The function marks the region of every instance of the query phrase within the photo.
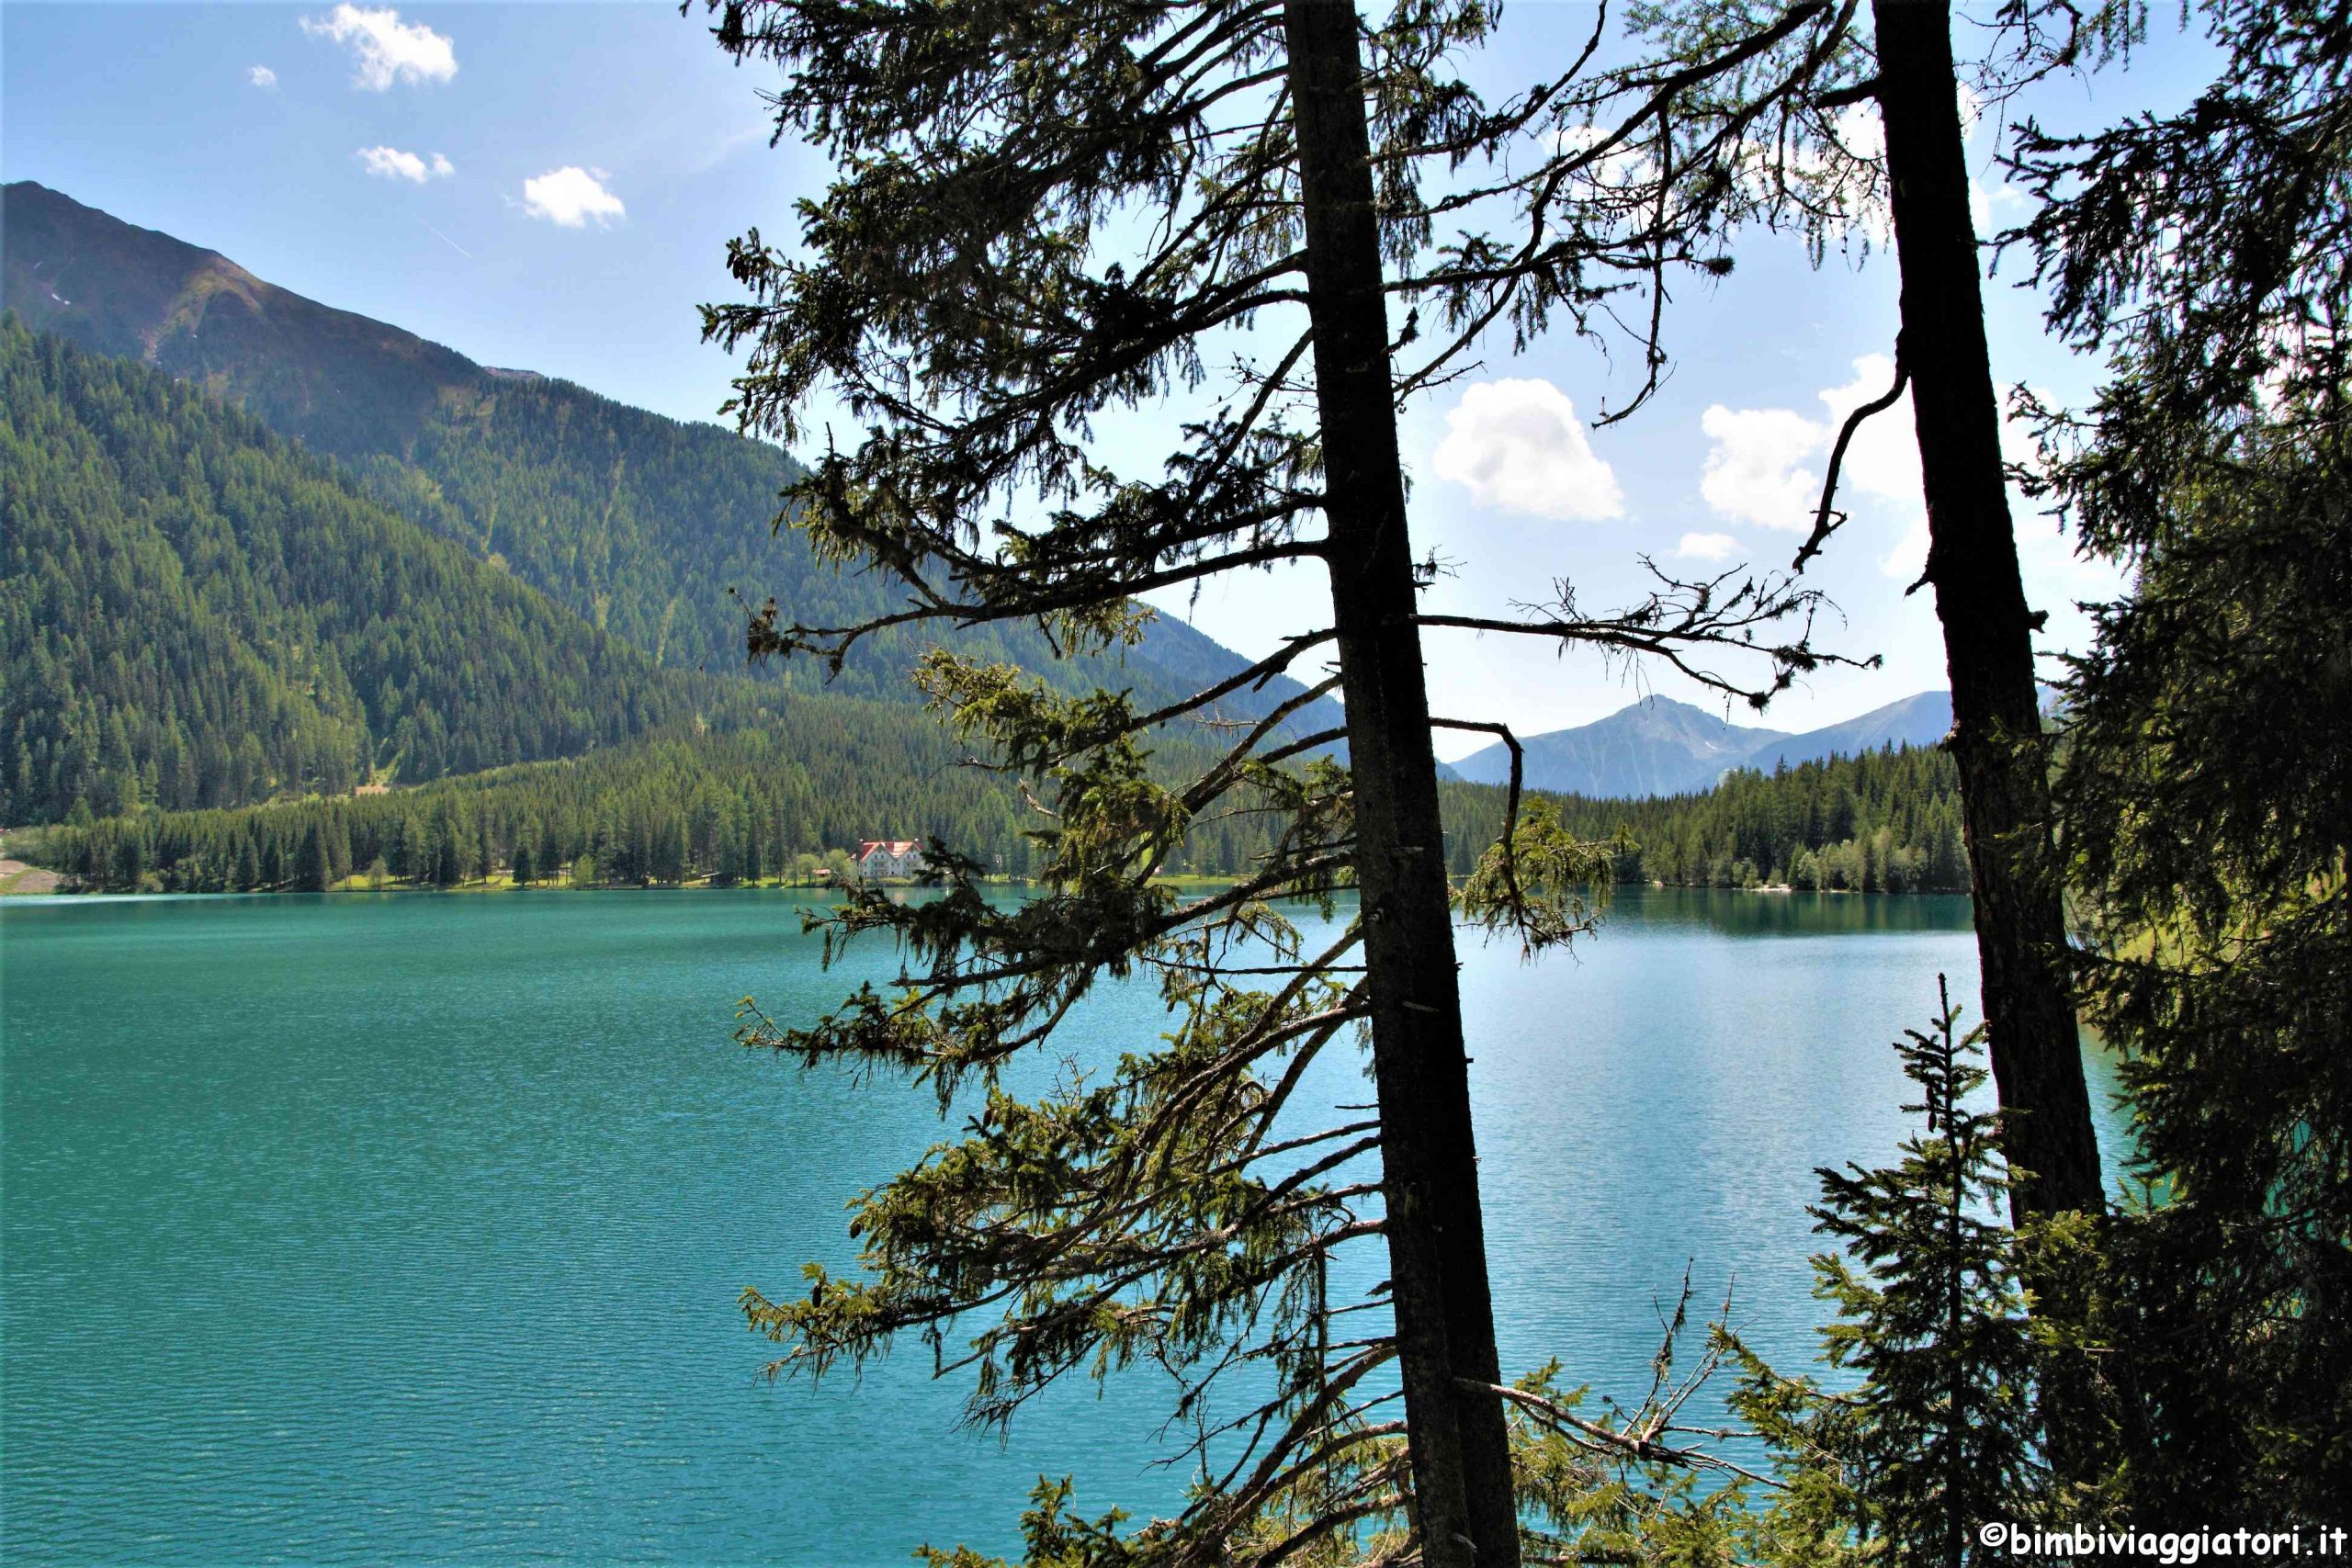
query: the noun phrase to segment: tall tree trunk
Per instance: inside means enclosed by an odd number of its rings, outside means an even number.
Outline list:
[[[1498,1397],[1464,1386],[1498,1382],[1450,905],[1396,429],[1355,8],[1348,0],[1286,0],[1285,21],[1307,250],[1308,291],[1327,488],[1328,555],[1351,751],[1358,875],[1366,945],[1391,1280],[1424,1562],[1433,1568],[1497,1568],[1520,1562],[1506,1419]]]
[[[1944,632],[1954,716],[1951,747],[1960,776],[1982,976],[1982,1004],[2011,1164],[2027,1174],[2010,1194],[2015,1217],[2100,1208],[2103,1190],[2073,1003],[2064,971],[2064,931],[2031,647],[2040,622],[2024,598],[2008,511],[1999,444],[1999,413],[1989,363],[1947,4],[1915,0],[1873,0],[1887,163],[1901,280],[1901,359],[1910,377],[1930,537],[1927,572]]]

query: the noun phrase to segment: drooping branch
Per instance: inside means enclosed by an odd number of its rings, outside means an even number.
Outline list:
[[[1832,510],[1841,468],[1850,442],[1864,421],[1889,409],[1903,397],[1909,382],[1899,337],[1895,355],[1895,376],[1889,391],[1852,411],[1842,424],[1830,455],[1822,493],[1811,532],[1791,565],[1792,573],[1802,573],[1810,560],[1819,554],[1830,535],[1848,519],[1845,513]]]
[[[1548,605],[1518,604],[1521,618],[1425,614],[1417,618],[1420,626],[1546,637],[1566,649],[1587,645],[1616,656],[1657,658],[1713,690],[1742,699],[1759,710],[1800,676],[1824,667],[1876,668],[1882,660],[1875,655],[1861,659],[1815,649],[1811,641],[1815,616],[1828,603],[1818,591],[1798,587],[1789,579],[1742,577],[1736,570],[1701,580],[1677,580],[1644,556],[1641,563],[1661,585],[1639,605],[1611,615],[1591,617],[1580,612],[1573,586],[1564,580],[1555,582],[1555,599]],[[1747,682],[1694,661],[1706,649],[1763,657],[1769,662],[1770,679],[1761,682]],[[1778,640],[1759,640],[1759,634],[1795,622],[1794,635],[1782,632]]]
[[[1041,592],[1016,602],[994,603],[950,600],[941,597],[850,626],[779,625],[782,611],[773,599],[752,615],[746,631],[747,652],[752,660],[803,652],[820,658],[836,673],[857,641],[888,627],[943,622],[960,629],[1002,621],[1047,617],[1058,612],[1097,608],[1114,597],[1122,602],[1136,593],[1193,581],[1230,570],[1315,557],[1324,548],[1320,541],[1309,540],[1261,546],[1191,561],[1128,580],[1124,591],[1114,595],[1100,586]]]
[[[1509,750],[1510,763],[1505,815],[1496,846],[1508,898],[1513,908],[1524,908],[1518,880],[1515,844],[1522,791],[1524,753],[1522,745],[1509,727],[1498,722],[1458,720],[1431,716],[1431,727],[1497,735]]]

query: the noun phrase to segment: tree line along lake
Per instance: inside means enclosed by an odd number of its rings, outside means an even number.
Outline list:
[[[842,1204],[962,1127],[923,1090],[801,1070],[731,1043],[736,998],[801,1021],[894,965],[878,948],[826,971],[799,918],[816,896],[751,889],[678,899],[657,895],[19,899],[0,907],[0,995],[5,997],[6,1347],[0,1547],[11,1560],[96,1562],[780,1561],[850,1568],[904,1562],[918,1543],[1006,1549],[1036,1477],[1075,1474],[1081,1506],[1171,1512],[1188,1474],[1153,1462],[1172,1449],[1156,1372],[1062,1390],[997,1437],[951,1429],[965,1385],[933,1381],[920,1344],[855,1379],[769,1385],[735,1301],[747,1285],[789,1294],[804,1260],[849,1263]],[[1905,1085],[1886,1043],[1932,1012],[1939,972],[1974,1012],[1975,961],[1965,899],[1626,888],[1598,934],[1539,964],[1465,934],[1464,978],[1498,1314],[1508,1371],[1562,1359],[1565,1383],[1636,1396],[1687,1266],[1702,1307],[1724,1299],[1752,1344],[1792,1368],[1810,1362],[1824,1307],[1810,1296],[1815,1166],[1888,1157],[1905,1130]],[[1147,1042],[1162,1025],[1156,994],[1134,983],[1092,997],[1070,1047],[1082,1058]],[[1353,1051],[1317,1063],[1323,1103],[1366,1099]],[[1024,1064],[1034,1089],[1067,1064]]]

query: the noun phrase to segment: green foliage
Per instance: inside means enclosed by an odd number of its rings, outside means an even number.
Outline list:
[[[1566,841],[1615,841],[1613,877],[1620,882],[1654,881],[1669,886],[1736,887],[1784,884],[1803,890],[1968,892],[1956,770],[1946,754],[1935,748],[1905,748],[1778,768],[1770,774],[1737,770],[1706,793],[1622,802],[1560,795],[1552,808]],[[1451,785],[1447,789],[1450,852],[1457,874],[1466,874],[1500,829],[1501,790]]]
[[[667,673],[495,570],[361,498],[328,465],[163,374],[36,336],[12,320],[0,326],[0,472],[9,520],[0,558],[0,657],[10,675],[0,703],[0,815],[13,821],[61,821],[79,801],[99,815],[242,805],[283,793],[343,793],[379,773],[405,782],[587,750],[717,704],[716,683]]]
[[[1032,1494],[1032,1507],[1022,1516],[1024,1568],[1107,1568],[1134,1560],[1120,1542],[1117,1528],[1128,1516],[1115,1508],[1092,1521],[1067,1511],[1074,1487],[1067,1476],[1058,1482],[1041,1478]],[[914,1555],[927,1568],[1003,1568],[1001,1560],[987,1558],[965,1546],[944,1551],[924,1545]]]
[[[2352,21],[2340,5],[2222,0],[2203,8],[2225,67],[2189,107],[2074,140],[2025,128],[2015,164],[2046,200],[2023,234],[2053,293],[2052,325],[2110,355],[2114,372],[2084,418],[2044,417],[2046,486],[2089,542],[2136,569],[2132,595],[2098,611],[2098,640],[2069,682],[2075,721],[2057,804],[2092,942],[2079,964],[2084,1010],[2120,1054],[2148,1201],[2115,1217],[2098,1244],[2106,1267],[2081,1304],[2085,1329],[2113,1345],[2104,1448],[2108,1481],[2132,1517],[2185,1526],[2326,1516],[2352,1494],[2352,429],[2347,429],[2347,308],[2352,302]]]
[[[2110,1236],[2112,1337],[2131,1352],[2120,1378],[2123,1468],[2132,1499],[2162,1518],[2218,1522],[2263,1511],[2314,1511],[2352,1487],[2352,890],[2346,878],[2352,814],[2352,452],[2340,418],[2301,426],[2267,421],[2233,443],[2228,479],[2186,479],[2167,500],[2165,542],[2147,555],[2133,598],[2100,612],[2098,647],[2078,667],[2073,689],[2078,717],[2060,799],[2097,945],[2081,963],[2085,1010],[2120,1052],[2143,1175],[2157,1201],[2118,1218]]]
[[[391,325],[328,308],[256,278],[219,255],[125,223],[27,181],[7,186],[6,296],[33,326],[97,353],[151,364],[341,463],[352,488],[670,669],[725,673],[743,665],[748,613],[767,598],[790,615],[843,626],[887,613],[904,597],[886,579],[819,559],[797,534],[773,530],[778,495],[802,473],[780,448],[710,425],[675,422],[527,371],[490,369]],[[1031,627],[985,626],[941,631],[880,626],[829,680],[787,669],[775,678],[785,688],[904,701],[913,695],[906,678],[938,639],[974,659],[1019,662],[1069,689],[1127,685],[1157,703],[1232,675],[1244,662],[1171,616],[1147,624],[1136,646],[1072,661]],[[1297,690],[1283,677],[1228,694],[1227,711],[1252,716]],[[74,281],[70,303],[41,281],[70,266]],[[254,728],[267,747],[291,728],[274,722]],[[101,814],[125,803],[118,789],[98,801]],[[461,649],[415,649],[463,663]],[[1329,728],[1337,711],[1323,704],[1314,727]],[[490,761],[546,753],[490,750]],[[437,763],[401,775],[431,776]]]
[[[1578,839],[1565,829],[1557,801],[1542,797],[1523,804],[1509,834],[1498,833],[1461,888],[1458,904],[1465,919],[1490,931],[1510,928],[1521,935],[1523,953],[1530,957],[1545,947],[1563,946],[1596,927],[1626,840],[1622,838],[1614,843]]]
[[[723,884],[778,877],[809,884],[821,865],[842,886],[857,879],[844,848],[874,836],[938,838],[964,846],[987,875],[1045,876],[1051,867],[1036,813],[1012,781],[967,764],[967,751],[925,714],[903,705],[831,697],[741,715],[735,727],[662,732],[573,759],[523,764],[379,794],[289,800],[239,809],[154,811],[61,825],[21,840],[18,852],[74,876],[92,891],[130,888],[116,869],[133,845],[143,871],[174,891],[249,891],[288,886],[313,825],[347,868],[382,859],[393,882],[449,886],[484,876],[524,853],[536,879],[556,879],[570,865],[574,885],[628,886],[711,878]],[[1173,822],[1160,869],[1188,874],[1246,875],[1273,846],[1274,824],[1254,813]],[[1155,799],[1151,781],[1195,766],[1207,752],[1182,734],[1164,737],[1125,779],[1097,781],[1104,807],[1132,810]]]
[[[2045,1484],[2033,1397],[2041,1357],[2025,1312],[2018,1245],[2003,1219],[2007,1190],[1994,1118],[1969,1104],[1988,1076],[1973,1060],[1984,1031],[1957,1034],[1958,1011],[1946,992],[1929,1031],[1910,1030],[1896,1048],[1921,1098],[1905,1110],[1924,1119],[1894,1168],[1820,1171],[1824,1195],[1815,1227],[1843,1246],[1815,1258],[1819,1295],[1836,1305],[1839,1320],[1824,1332],[1828,1365],[1861,1375],[1857,1392],[1835,1397],[1806,1388],[1797,1397],[1755,1369],[1739,1402],[1743,1413],[1789,1454],[1835,1468],[1835,1488],[1816,1483],[1797,1495],[1800,1508],[1834,1501],[1829,1516],[1863,1540],[1883,1540],[1894,1563],[1960,1563],[2004,1558],[1977,1540],[1979,1522],[2031,1520]]]
[[[573,764],[492,771],[394,795],[291,802],[239,812],[152,812],[98,825],[85,808],[78,824],[24,842],[23,854],[106,889],[124,885],[106,870],[116,844],[136,835],[147,867],[177,890],[247,890],[274,886],[261,872],[262,846],[276,845],[289,866],[309,819],[332,816],[348,820],[356,865],[382,855],[393,882],[433,881],[435,868],[382,822],[415,817],[421,801],[484,799],[502,855],[527,842],[537,880],[560,879],[578,855],[603,856],[584,884],[639,882],[654,838],[673,815],[686,823],[685,877],[811,883],[821,865],[842,886],[855,879],[844,847],[880,834],[942,837],[978,858],[989,874],[1029,877],[1045,864],[1032,837],[1038,820],[1011,781],[978,773],[934,723],[901,706],[825,697],[772,712],[747,708],[718,729],[669,733],[593,754]],[[1819,884],[1889,891],[1874,867],[1945,864],[1951,885],[1928,873],[1896,886],[1928,892],[1966,889],[1956,846],[1943,843],[1942,857],[1898,834],[1952,831],[1950,762],[1930,750],[1812,762],[1770,777],[1736,773],[1707,795],[1621,803],[1530,793],[1521,815],[1521,901],[1513,905],[1501,880],[1498,839],[1507,795],[1498,785],[1442,784],[1448,856],[1470,916],[1487,925],[1577,935],[1600,915],[1610,881],[1672,880],[1668,885],[1743,886],[1736,875],[1757,824],[1791,824],[1790,849],[1767,850],[1755,881],[1771,880],[1785,852],[1799,887],[1815,857],[1804,839],[1849,819],[1868,829],[1863,839],[1821,844],[1821,859],[1849,868]],[[1273,802],[1306,803],[1295,785],[1270,773],[1252,785],[1260,808],[1190,817],[1160,869],[1186,875],[1244,876],[1274,847]],[[1145,771],[1165,780],[1209,757],[1200,742],[1178,731],[1159,738]],[[1087,707],[1077,700],[1032,692],[1018,698],[1024,712],[1041,701]],[[1663,852],[1641,841],[1646,833],[1678,848]]]
[[[993,779],[956,766],[957,753],[937,728],[903,705],[842,701],[800,705],[746,729],[656,736],[578,759],[521,765],[379,795],[291,801],[237,810],[155,813],[52,829],[25,850],[96,889],[126,886],[114,870],[128,847],[172,891],[238,891],[318,885],[309,844],[341,848],[344,867],[382,860],[394,881],[447,886],[482,878],[509,864],[549,879],[570,863],[578,883],[637,885],[714,876],[752,880],[751,864],[774,867],[879,834],[948,834],[982,849],[993,870],[1025,873],[1030,853],[1018,797]]]

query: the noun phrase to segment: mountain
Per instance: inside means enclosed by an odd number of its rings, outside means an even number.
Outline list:
[[[1781,732],[1732,725],[1706,709],[1653,695],[1592,724],[1522,739],[1524,783],[1531,787],[1602,798],[1626,798],[1674,794],[1711,785],[1716,776],[1764,745],[1784,739]],[[1474,783],[1508,783],[1510,768],[1509,750],[1498,742],[1453,764],[1459,776]]]
[[[885,579],[819,563],[797,534],[770,532],[779,494],[801,471],[783,450],[712,425],[676,422],[531,372],[491,368],[393,326],[311,300],[262,280],[220,254],[126,222],[29,181],[0,186],[0,299],[31,326],[185,378],[347,467],[364,493],[550,597],[668,668],[740,671],[746,606],[775,596],[787,619],[842,626],[885,612],[896,600]],[[1017,662],[1067,686],[1129,686],[1153,705],[1250,662],[1164,615],[1137,649],[1090,661],[1064,661],[1030,628],[894,629],[865,640],[830,688],[839,694],[911,701],[905,671],[937,640],[972,656]],[[1225,704],[1228,716],[1256,716],[1300,689],[1283,679]],[[1343,722],[1328,699],[1299,716],[1298,733]],[[813,688],[820,672],[786,667],[784,684]]]
[[[0,484],[7,516],[0,570],[0,821],[56,820],[79,805],[101,816],[151,803],[171,807],[234,806],[287,793],[343,793],[379,776],[410,782],[537,758],[574,755],[662,725],[685,724],[721,703],[724,682],[666,670],[500,570],[368,499],[328,463],[169,376],[0,321]]]
[[[1851,757],[1893,747],[1928,747],[1941,741],[1951,728],[1952,713],[1950,693],[1939,690],[1920,693],[1846,721],[1758,746],[1737,764],[1770,774],[1784,762],[1791,766],[1836,755]]]
[[[1838,724],[1798,734],[1736,726],[1702,708],[1659,697],[1649,697],[1593,724],[1522,739],[1528,786],[1604,799],[1629,799],[1708,791],[1734,768],[1750,768],[1770,775],[1778,767],[1904,747],[1930,747],[1942,739],[1952,724],[1949,693],[1935,690],[1916,694]],[[1509,752],[1499,742],[1453,764],[1461,777],[1476,782],[1508,782]]]
[[[134,227],[29,181],[1,186],[0,296],[26,322],[101,354],[139,360],[243,405],[264,422],[317,449],[347,457],[400,446],[435,416],[445,391],[479,380],[481,369],[453,351],[367,318],[318,304],[263,281],[229,260],[160,232]]]

